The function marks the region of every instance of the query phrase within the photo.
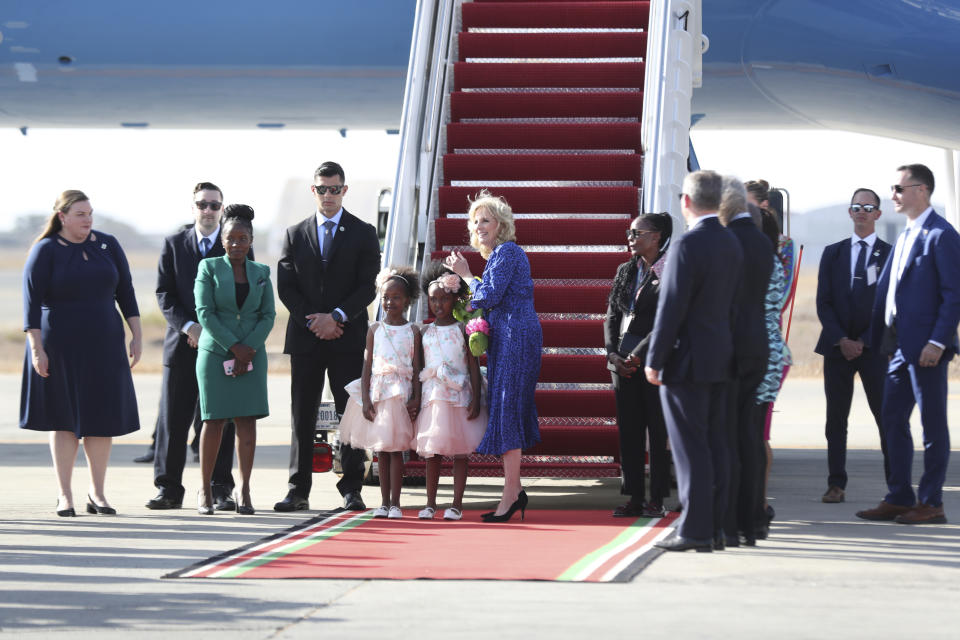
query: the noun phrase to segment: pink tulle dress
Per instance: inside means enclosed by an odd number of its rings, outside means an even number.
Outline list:
[[[482,407],[477,419],[469,420],[467,416],[472,394],[466,356],[466,345],[460,324],[441,326],[431,324],[422,331],[422,341],[424,356],[424,368],[420,374],[422,404],[415,426],[416,434],[411,446],[420,456],[429,457],[434,455],[451,456],[472,453],[483,438],[488,419],[486,407]]]
[[[381,323],[374,324],[374,339],[372,369],[370,383],[370,399],[377,412],[372,422],[363,417],[361,379],[356,379],[344,387],[350,397],[340,423],[340,441],[356,448],[363,448],[381,452],[407,451],[415,431],[405,406],[412,392],[414,336],[411,322],[397,327]]]

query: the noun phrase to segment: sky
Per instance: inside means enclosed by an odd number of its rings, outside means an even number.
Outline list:
[[[256,208],[258,226],[286,220],[280,210],[281,197],[289,181],[301,181],[306,194],[315,167],[324,160],[335,159],[345,167],[348,184],[370,183],[392,186],[399,150],[399,137],[380,131],[349,131],[344,139],[336,131],[280,130],[235,131],[31,129],[26,137],[12,129],[0,131],[0,230],[10,228],[21,214],[50,212],[56,196],[64,189],[79,188],[88,194],[96,212],[136,223],[143,232],[167,233],[189,220],[192,185],[201,180],[213,181],[224,190],[227,202],[244,202]],[[938,180],[946,180],[943,149],[853,133],[828,131],[742,131],[693,129],[692,138],[701,166],[747,179],[763,178],[790,191],[793,214],[848,201],[855,187],[871,187],[887,200],[897,165],[919,161],[930,166]],[[350,208],[350,194],[344,204]],[[889,203],[883,210],[893,212]]]

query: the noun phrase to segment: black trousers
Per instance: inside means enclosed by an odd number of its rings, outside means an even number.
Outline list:
[[[174,366],[164,366],[160,404],[156,429],[156,448],[154,460],[155,486],[168,496],[182,498],[185,490],[181,482],[186,460],[187,441],[191,428],[201,421],[199,410],[199,391],[195,368],[196,354],[194,350],[193,357],[181,357]],[[224,430],[211,482],[216,495],[229,495],[235,486],[232,474],[235,435],[234,424],[229,421]]]
[[[739,363],[739,376],[728,385],[726,425],[728,456],[730,463],[729,491],[726,511],[721,520],[726,536],[736,536],[740,530],[751,537],[755,531],[757,509],[762,502],[762,493],[766,456],[763,438],[764,419],[756,402],[756,390],[766,371],[766,360],[758,360],[748,363]]]
[[[670,493],[669,457],[666,446],[666,430],[658,387],[647,382],[641,368],[628,378],[612,373],[612,381],[615,393],[620,447],[621,481],[621,494],[631,496],[632,501],[639,503],[645,499],[645,461],[647,433],[650,440],[650,501],[661,504]]]
[[[682,536],[703,540],[711,539],[720,525],[719,516],[726,511],[729,473],[727,452],[725,415],[727,383],[689,383],[667,384],[660,387],[660,395],[678,481],[678,493],[684,510],[676,527]]]
[[[840,355],[824,357],[824,388],[826,400],[826,417],[825,432],[828,448],[828,486],[837,486],[845,490],[847,483],[846,463],[848,420],[853,395],[855,374],[859,374],[869,407],[877,425],[884,462],[884,479],[888,478],[890,470],[887,449],[887,442],[882,425],[881,415],[887,358],[875,350],[865,349],[862,355],[849,361]]]
[[[329,375],[332,393],[337,413],[343,415],[349,395],[344,389],[347,383],[360,377],[363,366],[363,352],[333,354],[325,357],[314,354],[291,354],[291,402],[292,428],[289,493],[308,499],[312,486],[312,465],[313,447],[318,411],[324,384],[324,376]],[[361,490],[364,471],[365,451],[341,444],[341,461],[344,474],[336,486],[342,495]]]

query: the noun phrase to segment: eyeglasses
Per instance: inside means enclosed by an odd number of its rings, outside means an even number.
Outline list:
[[[333,195],[339,195],[345,185],[335,185],[331,186],[319,185],[314,185],[314,189],[317,194],[321,196],[325,194],[329,191]]]
[[[879,208],[878,206],[869,204],[865,205],[856,204],[852,204],[850,207],[850,211],[854,213],[858,213],[862,210],[868,213],[870,213]]]
[[[901,185],[891,185],[891,189],[894,193],[898,194],[902,194],[906,188],[921,186],[925,186],[921,183],[915,183],[917,184]]]
[[[205,201],[201,200],[195,202],[196,207],[200,210],[205,210],[209,207],[213,211],[219,211],[222,206],[222,202],[212,201]]]
[[[646,230],[630,229],[626,229],[626,237],[629,239],[634,239],[643,235],[657,232],[654,230]]]

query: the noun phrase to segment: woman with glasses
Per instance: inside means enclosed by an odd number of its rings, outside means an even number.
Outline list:
[[[70,481],[81,440],[90,473],[86,510],[89,514],[116,515],[105,496],[104,481],[113,438],[139,430],[138,411],[130,369],[139,361],[142,351],[141,323],[127,259],[115,237],[93,229],[93,209],[87,196],[79,190],[67,190],[56,200],[52,217],[30,251],[23,273],[24,327],[28,339],[23,371],[20,417],[20,428],[50,432],[50,446],[59,486],[56,513],[62,517],[76,516]],[[124,348],[125,332],[118,306],[131,331],[129,351]]]
[[[640,214],[632,221],[626,235],[632,258],[618,267],[611,292],[604,327],[605,346],[615,394],[620,442],[621,494],[628,496],[627,502],[614,510],[613,517],[664,516],[663,500],[670,494],[669,457],[666,446],[667,435],[657,387],[646,381],[643,370],[649,340],[656,314],[660,287],[660,275],[666,260],[666,252],[672,232],[672,219],[668,213]],[[650,500],[646,500],[644,473],[647,434],[650,440]]]

